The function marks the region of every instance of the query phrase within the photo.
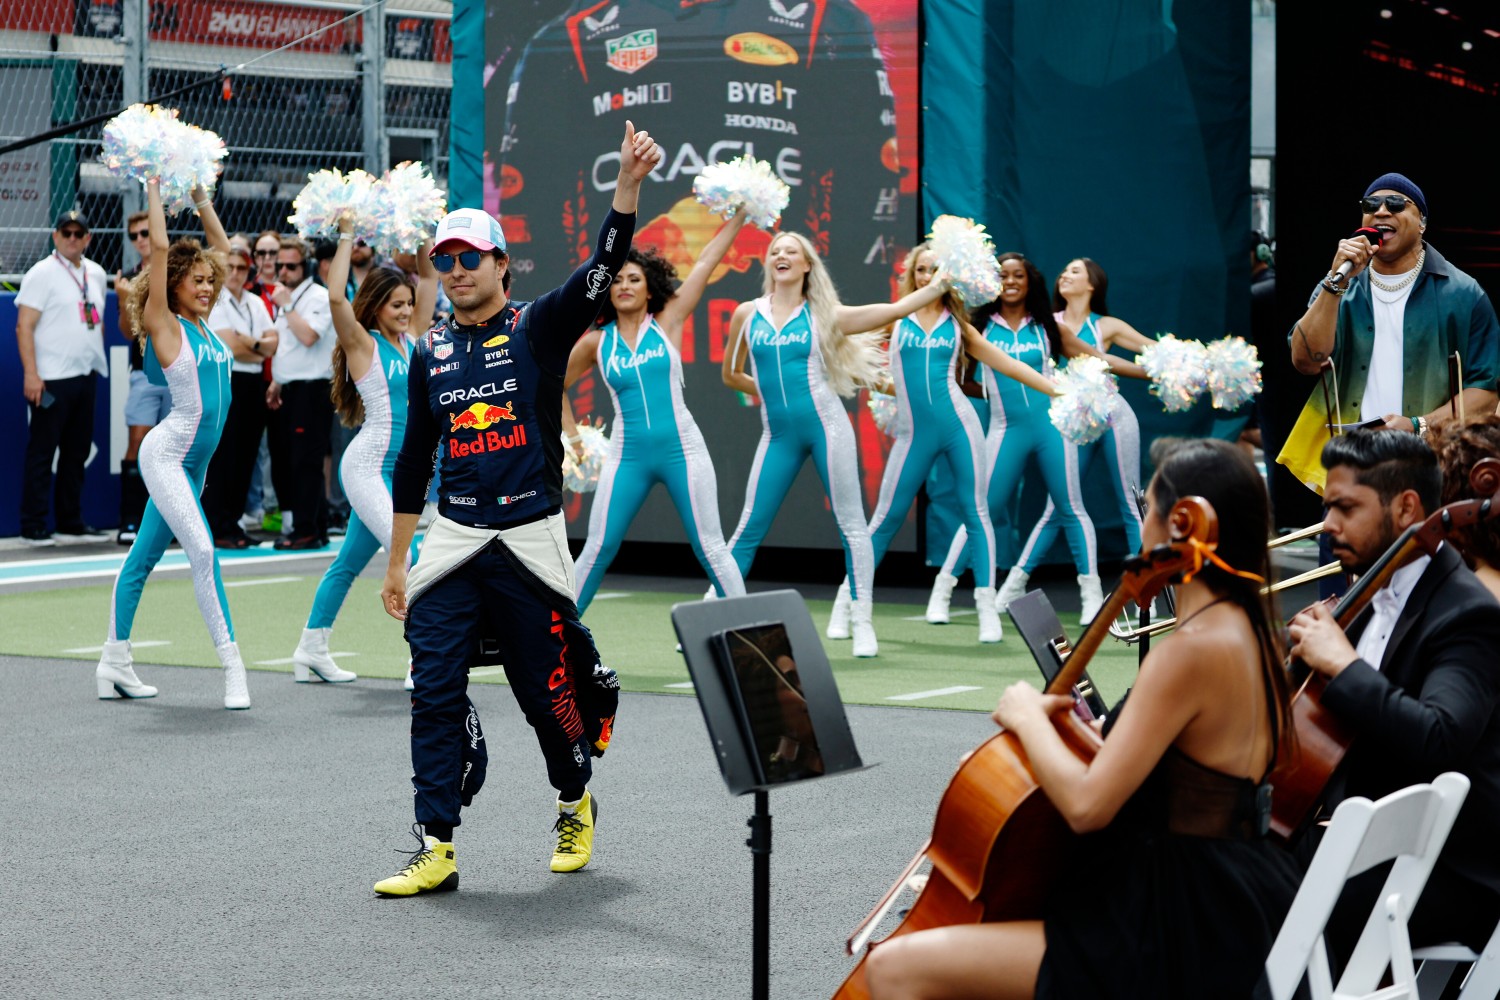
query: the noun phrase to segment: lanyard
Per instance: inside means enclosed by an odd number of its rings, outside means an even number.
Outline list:
[[[50,255],[63,268],[80,292],[83,301],[88,304],[88,278],[86,266],[80,266],[83,276],[81,281],[74,274],[72,268],[56,250]]]

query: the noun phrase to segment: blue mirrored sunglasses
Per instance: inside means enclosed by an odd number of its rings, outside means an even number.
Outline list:
[[[457,260],[467,270],[473,270],[477,268],[480,261],[484,255],[482,251],[471,249],[462,252],[456,255],[443,253],[433,255],[431,259],[434,266],[438,272],[447,274],[452,271]]]

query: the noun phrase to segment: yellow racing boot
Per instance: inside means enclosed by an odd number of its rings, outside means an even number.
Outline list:
[[[581,800],[571,804],[558,803],[559,815],[553,829],[558,833],[557,846],[550,863],[550,870],[559,873],[573,872],[581,869],[590,861],[596,828],[597,800],[586,790]]]
[[[410,861],[401,871],[374,884],[374,891],[381,896],[410,896],[426,892],[457,890],[459,882],[453,843],[440,842],[434,837],[420,835],[418,825],[414,824],[412,832],[422,844],[421,848],[411,855]]]

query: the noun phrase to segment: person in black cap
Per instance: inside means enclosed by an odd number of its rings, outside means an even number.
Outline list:
[[[1500,370],[1500,324],[1485,292],[1473,278],[1456,267],[1423,239],[1428,223],[1428,204],[1420,188],[1404,175],[1389,172],[1372,181],[1360,202],[1361,226],[1383,234],[1378,245],[1358,236],[1340,241],[1328,272],[1315,290],[1308,309],[1290,333],[1292,360],[1299,371],[1316,375],[1332,364],[1337,393],[1335,424],[1371,424],[1424,435],[1451,418],[1447,359],[1457,351],[1462,361],[1464,403],[1470,413],[1494,409],[1496,377]],[[1329,420],[1322,390],[1315,390],[1307,406],[1321,424]],[[1351,266],[1343,276],[1337,272],[1346,262]]]
[[[23,370],[23,394],[30,409],[30,432],[24,460],[20,517],[22,540],[37,547],[55,544],[47,524],[50,493],[57,535],[72,540],[104,541],[108,536],[85,524],[82,509],[84,470],[93,434],[97,378],[106,374],[103,315],[107,279],[102,266],[84,256],[92,237],[89,219],[75,209],[59,215],[52,237],[54,251],[27,271],[17,295],[16,338]]]

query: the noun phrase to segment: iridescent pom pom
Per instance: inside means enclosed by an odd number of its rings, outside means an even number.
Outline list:
[[[773,228],[789,201],[789,186],[778,177],[769,163],[749,156],[742,156],[729,161],[707,165],[695,179],[693,186],[695,197],[712,212],[729,218],[742,206],[749,222],[763,229]]]
[[[376,178],[360,168],[353,170],[346,175],[336,168],[311,172],[307,183],[293,202],[293,213],[287,220],[301,236],[308,239],[337,239],[339,235],[339,219],[347,213],[354,221],[354,236],[369,241],[375,235],[368,219]]]
[[[889,394],[872,391],[868,393],[867,405],[877,428],[883,433],[894,437],[898,412],[898,405],[895,397]]]
[[[1237,410],[1262,391],[1261,365],[1256,348],[1239,337],[1226,337],[1208,344],[1206,349],[1208,366],[1207,382],[1215,408],[1223,410]]]
[[[950,284],[970,307],[977,307],[992,301],[1000,294],[1001,286],[999,268],[993,244],[983,225],[977,224],[970,219],[941,214],[934,222],[929,239],[938,264],[946,274]]]
[[[1208,357],[1206,349],[1200,342],[1180,339],[1170,334],[1165,334],[1135,358],[1151,378],[1151,392],[1161,400],[1166,412],[1181,412],[1191,407],[1207,387],[1208,371]]]
[[[227,150],[221,138],[215,133],[181,121],[177,110],[153,105],[135,104],[119,114],[104,126],[100,161],[112,175],[135,180],[143,184],[154,178],[158,180],[164,209],[170,216],[193,206],[192,188],[200,186],[211,195]]]
[[[1118,396],[1118,388],[1106,362],[1092,354],[1073,357],[1054,377],[1061,394],[1053,398],[1049,408],[1049,419],[1066,439],[1077,445],[1089,444],[1102,436],[1109,427]]]
[[[438,222],[446,212],[447,198],[445,193],[437,187],[426,167],[420,162],[405,162],[389,170],[374,186],[368,205],[368,217],[364,222],[374,233],[372,244],[379,253],[388,256],[401,251],[414,251],[434,233]]]
[[[564,453],[562,468],[565,490],[577,493],[591,492],[597,487],[601,471],[611,452],[611,443],[601,426],[581,422],[578,426],[579,443],[575,445],[567,440],[567,435],[563,435]],[[574,448],[582,449],[583,456],[579,459]]]

